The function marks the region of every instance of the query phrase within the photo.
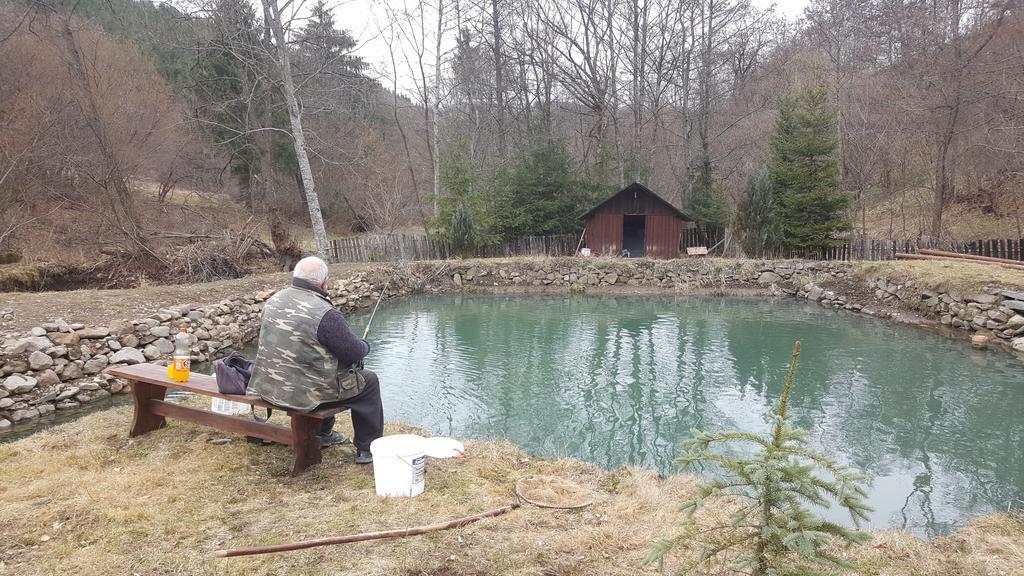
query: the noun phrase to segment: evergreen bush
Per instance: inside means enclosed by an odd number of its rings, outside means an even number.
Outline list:
[[[700,486],[696,498],[681,505],[680,510],[688,514],[681,531],[676,537],[654,541],[648,561],[662,563],[671,551],[682,548],[694,554],[680,574],[692,574],[696,570],[735,572],[759,576],[807,576],[820,573],[819,568],[849,568],[848,564],[832,551],[833,544],[855,545],[869,540],[869,534],[822,519],[811,509],[828,507],[832,501],[847,511],[856,528],[872,509],[865,503],[866,494],[862,476],[807,446],[808,432],[792,426],[788,410],[801,343],[796,341],[778,406],[772,416],[772,428],[768,437],[746,432],[709,433],[695,429],[676,462],[684,468],[708,464],[722,470],[722,475]],[[708,524],[697,520],[695,513],[712,505],[733,509],[727,521]]]

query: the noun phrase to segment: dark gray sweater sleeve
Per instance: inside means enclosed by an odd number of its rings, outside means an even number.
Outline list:
[[[317,332],[317,337],[320,343],[336,356],[339,362],[344,365],[350,365],[362,359],[369,353],[370,347],[367,341],[353,333],[343,315],[340,311],[333,309],[325,314],[321,320]]]

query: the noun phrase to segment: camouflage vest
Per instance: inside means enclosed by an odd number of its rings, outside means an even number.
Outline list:
[[[333,307],[328,299],[313,291],[297,287],[289,287],[279,292],[266,301],[263,311],[257,353],[248,389],[275,405],[308,412],[320,404],[343,400],[356,396],[366,385],[360,373],[348,366],[339,366],[337,358],[318,341],[317,332],[321,319]]]

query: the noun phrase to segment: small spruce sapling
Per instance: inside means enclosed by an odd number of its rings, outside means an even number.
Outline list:
[[[773,416],[770,437],[742,432],[709,433],[694,429],[676,463],[685,468],[701,464],[710,464],[723,470],[723,475],[699,487],[697,497],[681,505],[680,511],[687,513],[682,532],[675,537],[654,542],[648,560],[663,566],[667,554],[677,549],[689,550],[694,556],[680,572],[689,574],[698,569],[745,573],[755,576],[800,576],[820,574],[819,568],[849,568],[848,564],[828,549],[835,542],[851,545],[864,543],[871,537],[866,533],[824,520],[814,513],[809,507],[827,507],[832,501],[847,510],[856,527],[872,509],[865,502],[864,477],[839,464],[833,459],[813,451],[807,444],[807,431],[792,427],[788,408],[800,347],[799,340],[794,347],[781,398]],[[715,501],[728,506],[734,501],[737,507],[728,520],[712,525],[697,521],[694,513]],[[741,457],[728,455],[718,448],[724,445],[754,446]]]

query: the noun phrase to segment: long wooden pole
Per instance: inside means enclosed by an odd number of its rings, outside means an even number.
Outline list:
[[[403,529],[365,533],[343,536],[338,536],[278,545],[222,550],[214,552],[214,557],[230,557],[285,552],[321,546],[352,543],[362,541],[397,538],[462,527],[486,518],[500,516],[520,507],[521,503],[517,502],[510,505],[478,514],[440,523]]]
[[[579,240],[576,251],[574,254],[574,256],[579,254],[580,250],[582,246],[582,243],[585,237],[586,230],[586,226],[585,226]]]
[[[1024,261],[967,254],[929,249],[923,249],[918,251],[921,254],[933,256],[939,256],[943,257],[978,261],[983,262],[997,263],[1018,266],[1024,265]]]
[[[998,262],[990,262],[977,260],[953,258],[953,257],[914,253],[896,253],[895,256],[898,259],[925,260],[933,260],[949,262],[973,262],[981,264],[988,264],[997,265],[1005,268],[1017,270],[1024,270],[1024,265],[1009,264]]]

